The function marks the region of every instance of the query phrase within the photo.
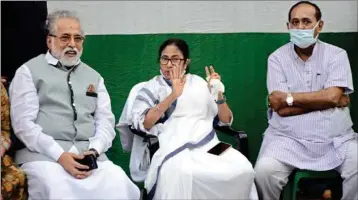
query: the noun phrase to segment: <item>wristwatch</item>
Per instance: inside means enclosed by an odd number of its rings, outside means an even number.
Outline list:
[[[88,150],[91,151],[95,153],[96,158],[100,157],[99,156],[99,155],[96,149],[92,148]]]
[[[293,97],[291,93],[287,93],[286,102],[288,105],[288,106],[292,106],[293,104]]]
[[[225,97],[224,94],[222,99],[216,101],[216,104],[220,105],[221,104],[225,103],[226,101],[226,95]]]

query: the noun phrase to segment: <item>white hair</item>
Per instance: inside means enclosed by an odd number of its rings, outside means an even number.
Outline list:
[[[58,10],[49,14],[47,18],[46,24],[46,28],[48,32],[48,34],[52,34],[54,35],[56,31],[56,22],[58,19],[67,18],[73,19],[79,22],[80,24],[80,20],[76,13],[74,11],[62,10]],[[81,34],[84,35],[84,33],[81,26]]]

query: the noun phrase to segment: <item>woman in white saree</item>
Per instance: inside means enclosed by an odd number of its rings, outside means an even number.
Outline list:
[[[231,125],[233,117],[222,92],[223,85],[221,84],[219,74],[215,72],[213,67],[205,68],[208,82],[196,75],[184,73],[190,63],[189,56],[189,48],[185,41],[178,39],[169,39],[162,44],[159,50],[159,57],[161,74],[148,81],[139,92],[134,102],[131,112],[132,127],[149,134],[154,134],[158,136],[160,147],[152,158],[145,183],[149,199],[249,199],[256,196],[256,190],[254,184],[254,171],[250,162],[238,151],[231,147],[218,156],[207,152],[220,142],[213,128],[213,121],[216,116],[219,120],[219,125]],[[210,80],[216,80],[217,85],[213,88],[211,83],[216,82]]]

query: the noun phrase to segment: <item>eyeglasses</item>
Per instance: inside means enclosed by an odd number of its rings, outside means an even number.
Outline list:
[[[52,34],[48,35],[54,37],[61,39],[60,40],[61,42],[67,44],[71,41],[72,37],[72,36],[68,35],[57,36]],[[84,40],[84,37],[79,35],[77,35],[73,36],[74,39],[75,43],[80,44],[82,44]]]
[[[161,57],[160,60],[160,64],[166,65],[170,62],[169,61],[174,65],[176,65],[180,64],[180,62],[185,60],[186,59],[176,58],[170,58],[172,59],[165,57]]]

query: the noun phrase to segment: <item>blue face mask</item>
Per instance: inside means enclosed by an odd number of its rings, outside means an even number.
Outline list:
[[[291,38],[290,41],[294,43],[297,46],[301,48],[306,48],[310,46],[316,42],[319,34],[318,33],[316,37],[314,37],[314,32],[316,27],[318,26],[319,22],[317,22],[317,23],[313,29],[289,29],[290,37]]]

